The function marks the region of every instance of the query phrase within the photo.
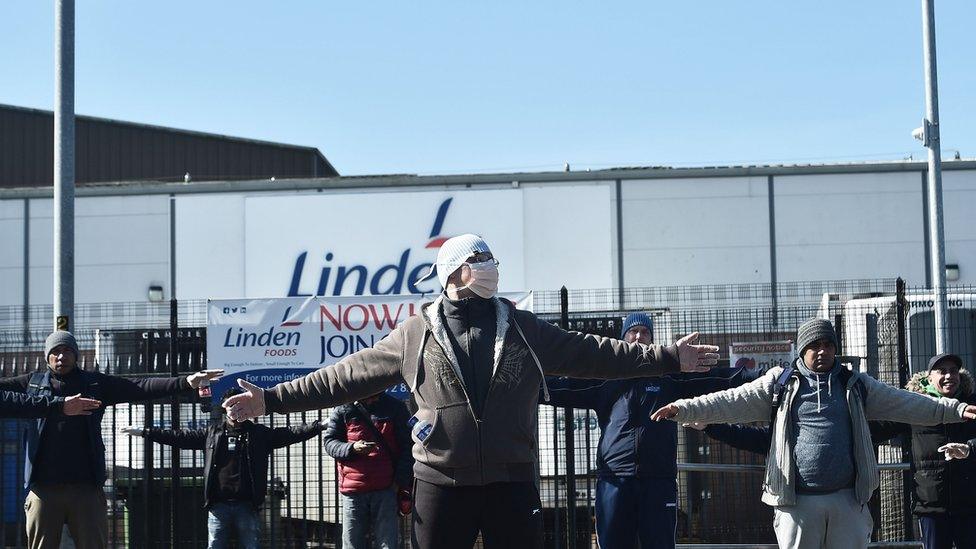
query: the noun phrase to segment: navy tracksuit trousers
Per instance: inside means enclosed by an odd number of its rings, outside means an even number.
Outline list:
[[[676,479],[627,477],[600,477],[597,485],[596,504],[597,533],[599,545],[602,549],[637,549],[639,540],[641,549],[674,549],[677,518],[677,488]]]

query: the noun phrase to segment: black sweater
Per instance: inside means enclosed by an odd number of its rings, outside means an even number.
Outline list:
[[[475,414],[481,415],[493,371],[495,338],[497,329],[497,317],[494,301],[478,297],[471,297],[458,300],[444,299],[443,313],[454,353],[458,360],[463,382]]]

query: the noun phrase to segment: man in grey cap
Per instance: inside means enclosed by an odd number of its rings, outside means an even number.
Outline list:
[[[67,525],[72,538],[79,549],[100,549],[106,547],[108,532],[105,497],[102,488],[106,478],[104,445],[100,427],[104,407],[87,416],[49,415],[29,424],[25,434],[25,488],[29,490],[25,505],[28,548],[59,548],[63,524]],[[0,380],[0,390],[12,391],[36,397],[55,398],[79,394],[108,406],[118,403],[154,399],[197,388],[204,380],[217,378],[223,371],[211,370],[178,377],[132,380],[79,369],[77,365],[79,350],[75,337],[68,331],[55,331],[45,341],[46,370]]]
[[[717,362],[717,347],[696,344],[697,334],[692,334],[669,346],[643,345],[562,330],[496,297],[499,263],[482,237],[466,234],[447,240],[440,249],[434,270],[445,291],[379,342],[332,365],[265,391],[240,379],[239,383],[248,393],[229,398],[224,404],[232,418],[245,419],[272,412],[284,413],[325,408],[362,399],[403,381],[409,386],[419,408],[410,421],[415,481],[412,544],[423,549],[460,549],[473,546],[480,531],[486,549],[542,546],[542,510],[535,482],[539,387],[548,396],[543,375],[609,379],[654,376],[681,371],[702,372]]]
[[[873,523],[867,503],[880,482],[868,420],[883,420],[920,425],[954,423],[976,418],[976,406],[948,398],[936,400],[916,393],[890,387],[865,374],[846,367],[836,359],[837,341],[832,324],[825,320],[811,319],[799,327],[796,340],[799,356],[790,368],[774,367],[761,378],[739,387],[691,399],[679,400],[656,411],[652,419],[674,419],[681,422],[718,423],[773,421],[764,482],[762,500],[775,508],[774,530],[781,548],[863,549],[870,540]]]

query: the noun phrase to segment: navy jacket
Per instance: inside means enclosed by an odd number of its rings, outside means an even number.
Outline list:
[[[0,394],[0,418],[41,418],[53,413],[61,412],[64,401],[63,397],[55,397],[33,396],[17,392],[2,390]]]
[[[738,386],[753,379],[762,373],[730,368],[717,368],[707,373],[695,374],[675,374],[661,377],[606,381],[563,378],[547,378],[551,399],[548,405],[595,410],[601,431],[597,454],[597,474],[603,477],[618,476],[675,479],[677,474],[677,423],[671,421],[653,422],[648,416],[659,408],[681,398],[689,398]]]

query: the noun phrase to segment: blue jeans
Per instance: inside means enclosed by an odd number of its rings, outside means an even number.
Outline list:
[[[238,546],[244,549],[258,549],[259,523],[258,513],[250,502],[220,502],[211,506],[208,515],[208,549],[223,549],[228,548],[232,530],[236,530]]]
[[[342,502],[342,545],[343,549],[368,549],[367,534],[372,532],[373,546],[382,549],[398,549],[398,511],[396,501],[395,491],[392,487],[388,489],[352,494],[340,494]]]
[[[638,478],[634,477],[602,477],[598,480],[596,498],[596,517],[598,542],[601,548],[616,549],[637,549],[639,540],[641,549],[673,549],[675,545],[675,536],[677,513],[677,488],[675,479]]]

